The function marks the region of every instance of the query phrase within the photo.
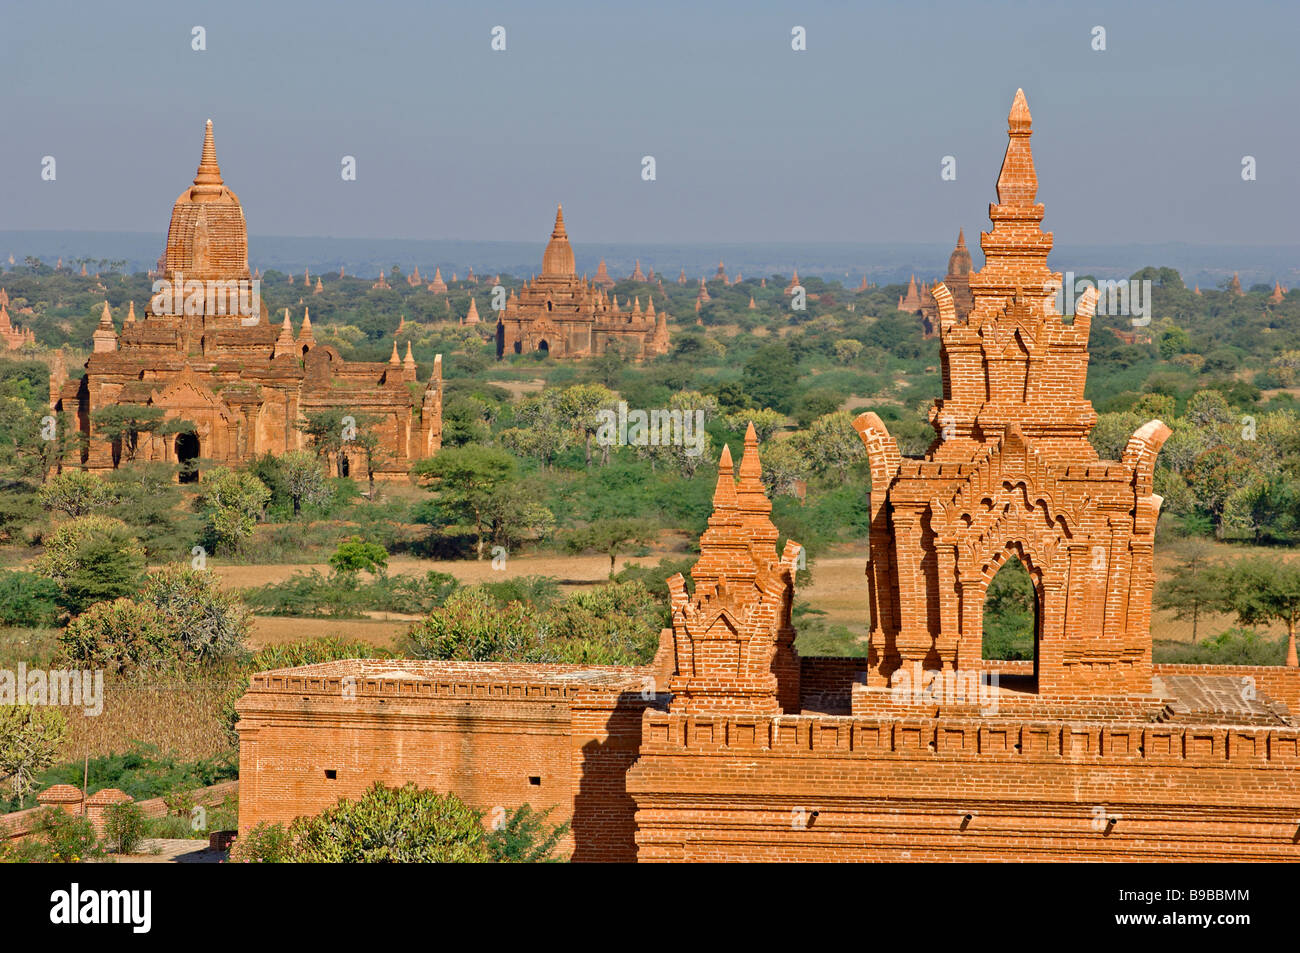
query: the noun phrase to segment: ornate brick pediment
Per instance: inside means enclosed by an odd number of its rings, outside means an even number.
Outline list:
[[[232,416],[230,409],[207,385],[198,375],[188,361],[178,375],[170,380],[165,387],[152,391],[149,404],[180,412],[183,417],[186,413],[198,410],[214,412],[226,420],[230,420]]]

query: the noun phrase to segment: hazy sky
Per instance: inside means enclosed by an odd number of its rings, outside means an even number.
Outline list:
[[[1300,211],[1300,64],[1300,3],[1271,3],[709,3],[663,0],[647,3],[185,2],[73,3],[3,1],[0,23],[0,227],[164,232],[172,202],[194,176],[205,118],[213,118],[219,159],[254,234],[541,241],[561,200],[574,242],[948,241],[961,224],[971,234],[986,226],[1012,95],[1024,86],[1035,121],[1034,147],[1048,227],[1075,242],[1291,243]],[[957,158],[956,182],[939,179],[944,155]],[[341,180],[343,155],[356,156],[357,181]],[[657,181],[641,181],[643,155],[656,157]],[[1256,157],[1258,181],[1241,181],[1244,155]],[[790,49],[794,25],[807,28],[807,51]],[[45,155],[57,159],[57,181],[39,178]],[[506,27],[506,52],[489,48],[495,25]],[[194,25],[206,28],[206,52],[190,49]],[[1106,52],[1090,49],[1095,25],[1106,27]]]

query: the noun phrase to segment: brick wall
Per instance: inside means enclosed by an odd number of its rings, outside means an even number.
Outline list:
[[[662,702],[645,671],[633,668],[445,663],[387,663],[355,660],[260,674],[240,703],[241,833],[261,822],[289,822],[299,816],[316,814],[343,798],[357,799],[376,780],[395,787],[411,781],[424,788],[453,793],[485,813],[526,803],[539,810],[551,809],[550,823],[571,822],[573,828],[562,847],[577,860],[632,860],[634,804],[624,790],[625,772],[638,754],[643,709]]]
[[[1300,788],[1293,783],[1300,760],[1300,730],[1160,725],[1026,723],[1008,719],[868,719],[832,717],[672,715],[653,711],[646,714],[641,758],[629,774],[628,787],[637,802],[639,861],[1019,860],[1299,860]]]

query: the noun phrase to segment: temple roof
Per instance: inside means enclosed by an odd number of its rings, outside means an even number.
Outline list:
[[[574,254],[568,239],[563,217],[562,205],[558,205],[554,228],[549,242],[544,253],[542,276],[565,277],[575,276],[576,272]]]
[[[201,158],[192,186],[180,194],[174,204],[164,257],[166,273],[183,272],[186,276],[198,279],[247,279],[249,275],[247,264],[247,229],[241,205],[236,195],[225,186],[216,156],[212,122],[207,120]]]

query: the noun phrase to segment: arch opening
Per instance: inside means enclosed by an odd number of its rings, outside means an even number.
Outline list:
[[[1042,598],[1039,584],[1018,555],[1010,553],[985,588],[981,633],[981,660],[1028,661],[1033,663],[1032,675],[1029,679],[1012,675],[1003,677],[1004,682],[1023,683],[1025,689],[1036,690],[1039,659],[1039,645],[1042,627]]]
[[[175,439],[174,449],[179,468],[178,479],[180,483],[197,483],[199,478],[198,460],[201,448],[198,436],[192,430],[178,434]]]

